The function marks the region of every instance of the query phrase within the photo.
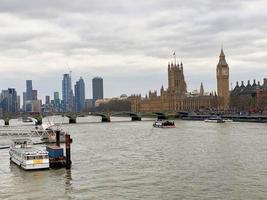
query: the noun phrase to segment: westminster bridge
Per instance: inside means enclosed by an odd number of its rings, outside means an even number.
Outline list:
[[[3,120],[5,125],[9,125],[9,121],[12,119],[27,118],[32,119],[36,125],[41,125],[43,118],[51,116],[59,116],[68,118],[70,124],[74,124],[77,123],[77,118],[80,117],[97,116],[101,117],[101,122],[111,122],[111,117],[130,117],[132,121],[141,121],[142,117],[157,118],[158,120],[163,119],[173,119],[190,120],[201,121],[215,115],[214,113],[210,114],[200,115],[202,114],[194,114],[186,112],[179,112],[175,113],[163,112],[139,113],[137,113],[126,111],[122,112],[84,112],[76,113],[76,112],[58,113],[53,112],[47,113],[25,113],[5,114],[2,116],[0,116],[0,120]],[[225,114],[215,113],[220,116],[225,119],[231,119],[235,122],[252,122],[267,123],[267,115],[245,115],[229,114]]]
[[[141,121],[143,116],[144,117],[148,117],[160,119],[166,119],[168,118],[168,114],[156,112],[150,113],[137,113],[126,111],[122,111],[124,112],[78,112],[80,113],[72,112],[68,112],[64,113],[60,112],[60,113],[53,112],[45,113],[39,114],[41,113],[7,113],[0,117],[0,120],[3,120],[5,125],[9,125],[9,121],[13,119],[17,119],[22,118],[30,119],[35,122],[36,125],[41,125],[42,123],[43,118],[51,116],[56,116],[67,117],[69,121],[70,124],[74,124],[77,123],[77,118],[80,117],[97,116],[101,117],[101,122],[111,122],[111,117],[130,117],[132,122],[133,121]]]

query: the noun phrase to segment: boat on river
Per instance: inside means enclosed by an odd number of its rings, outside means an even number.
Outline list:
[[[18,138],[20,139],[15,139],[13,140],[13,144],[11,145],[9,150],[10,160],[22,168],[26,170],[44,169],[48,169],[49,167],[49,162],[48,151],[44,150],[40,150],[36,148],[33,147],[33,143],[30,139]]]
[[[223,119],[224,122],[229,123],[233,122],[233,120],[231,119]]]
[[[219,116],[214,116],[210,117],[204,120],[204,122],[215,123],[225,123],[225,121]]]
[[[160,128],[175,128],[175,124],[174,121],[164,120],[158,120],[153,123],[153,127]]]

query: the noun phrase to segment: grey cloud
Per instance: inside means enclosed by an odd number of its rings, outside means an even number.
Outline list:
[[[42,73],[55,73],[59,75],[58,80],[53,76],[53,81],[60,85],[61,74],[67,69],[66,65],[72,65],[74,71],[90,75],[98,72],[104,74],[113,87],[107,86],[111,94],[118,95],[120,89],[116,90],[112,88],[121,88],[115,77],[112,84],[112,77],[123,72],[123,76],[130,80],[125,86],[136,85],[140,92],[145,93],[148,88],[156,89],[162,84],[153,77],[160,77],[158,70],[160,69],[162,80],[166,80],[165,66],[172,57],[172,52],[176,51],[177,59],[184,61],[189,88],[198,88],[200,80],[207,80],[206,88],[211,90],[216,88],[214,75],[221,43],[223,42],[229,64],[233,64],[233,79],[248,77],[252,74],[243,72],[238,77],[238,69],[242,67],[250,72],[252,62],[254,69],[264,72],[266,60],[266,46],[267,15],[264,9],[267,5],[266,1],[260,0],[255,1],[245,0],[219,1],[209,0],[200,1],[196,0],[183,1],[173,0],[115,0],[111,1],[97,0],[77,0],[73,1],[61,0],[2,0],[0,6],[0,47],[2,64],[0,64],[0,71],[9,72],[8,66],[14,70],[25,69],[25,74],[39,76],[42,81],[49,77],[41,76]],[[150,83],[143,87],[144,82],[137,80],[138,74],[148,73],[144,79]],[[41,84],[39,89],[52,93]],[[260,78],[264,74],[255,75]],[[195,73],[201,69],[201,73]]]

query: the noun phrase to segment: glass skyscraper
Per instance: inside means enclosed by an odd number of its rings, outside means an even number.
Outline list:
[[[61,104],[59,96],[59,92],[54,92],[54,107],[56,112],[62,111],[61,110]]]
[[[65,74],[63,75],[62,86],[62,94],[63,104],[63,108],[65,112],[69,112],[73,111],[73,93],[71,85],[71,78],[70,74]]]
[[[95,104],[96,100],[101,99],[105,98],[104,97],[103,92],[103,79],[100,77],[96,77],[92,79],[92,83],[93,95],[93,106],[95,106]]]
[[[76,112],[80,112],[83,111],[85,104],[85,86],[84,81],[81,76],[79,80],[79,81],[76,82],[75,87],[75,110]]]
[[[10,100],[9,104],[10,103],[9,107],[9,111],[12,113],[16,113],[17,111],[17,93],[15,89],[13,88],[9,88],[8,91]]]
[[[6,113],[16,113],[18,111],[17,108],[17,93],[15,89],[13,88],[8,88],[8,90],[2,90],[2,92],[0,98],[0,107],[1,107],[3,112]]]
[[[32,100],[33,99],[32,90],[32,80],[26,80],[26,100]]]

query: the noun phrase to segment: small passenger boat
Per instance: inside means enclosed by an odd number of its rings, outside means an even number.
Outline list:
[[[158,120],[153,123],[153,127],[160,128],[175,128],[175,124],[174,121],[164,120]]]
[[[215,123],[224,123],[225,121],[219,116],[212,116],[214,117],[210,117],[204,120],[204,122]]]
[[[48,151],[42,150],[37,149],[32,147],[33,143],[30,139],[26,139],[20,138],[19,139],[15,139],[13,140],[13,144],[11,145],[9,150],[10,160],[22,168],[26,170],[43,169],[47,169],[49,168],[49,164]]]

